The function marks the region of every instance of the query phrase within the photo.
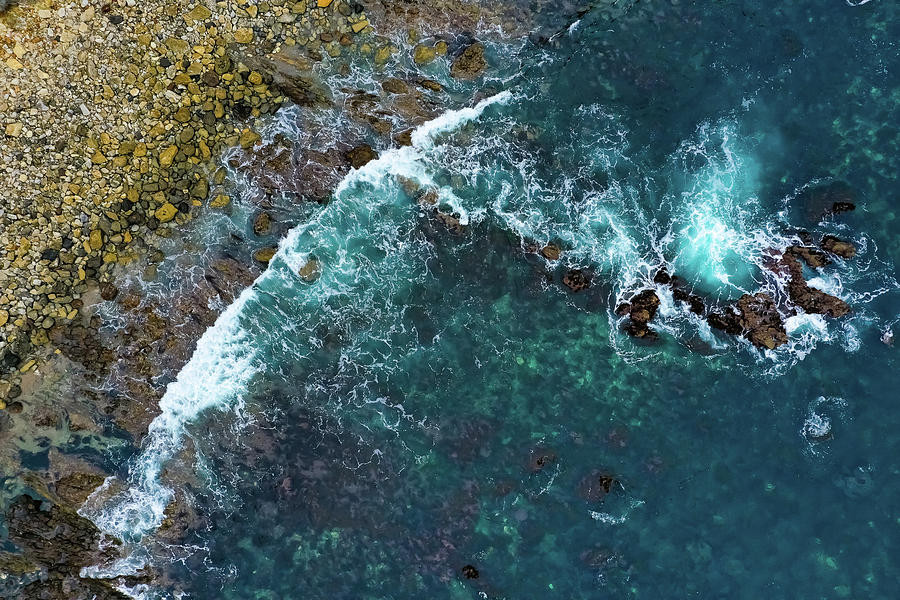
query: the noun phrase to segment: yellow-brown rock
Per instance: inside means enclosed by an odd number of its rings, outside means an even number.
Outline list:
[[[178,152],[178,146],[172,145],[163,150],[160,154],[159,159],[160,166],[164,167],[168,167],[172,165],[174,159]]]
[[[252,42],[254,37],[254,31],[250,28],[241,28],[236,30],[234,34],[234,38],[237,43],[244,44],[248,44]]]
[[[154,212],[154,217],[162,223],[169,222],[175,217],[178,212],[177,208],[169,202],[166,202]]]

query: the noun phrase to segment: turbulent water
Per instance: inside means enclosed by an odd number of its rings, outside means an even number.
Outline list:
[[[487,48],[494,69],[478,90],[444,82],[469,101],[414,130],[412,146],[390,150],[342,180],[327,204],[294,211],[301,224],[288,232],[268,269],[199,340],[194,357],[169,387],[146,441],[121,478],[84,513],[134,546],[128,569],[148,561],[165,570],[169,583],[145,593],[193,598],[759,598],[893,598],[900,573],[897,359],[889,338],[900,317],[895,266],[900,248],[895,218],[900,19],[893,5],[876,1],[857,6],[833,0],[776,5],[755,2],[677,3],[633,10],[613,20],[593,11],[548,41]],[[853,240],[858,255],[807,273],[809,284],[846,300],[854,310],[840,320],[800,312],[786,321],[790,343],[769,351],[713,329],[653,278],[661,267],[678,276],[709,305],[724,305],[749,292],[784,293],[769,265],[773,253],[801,240],[801,231]],[[179,493],[164,470],[188,448],[198,476],[181,495],[192,502],[204,523],[176,547],[156,538],[168,504]],[[615,307],[648,287],[661,296],[654,341],[627,336]],[[856,194],[856,211],[826,216],[815,192],[837,183]],[[574,294],[561,281],[572,268],[589,275],[590,287]],[[549,243],[562,249],[556,262],[535,252]],[[367,81],[366,65],[353,75]]]

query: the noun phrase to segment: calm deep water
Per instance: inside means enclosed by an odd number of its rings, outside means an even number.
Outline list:
[[[610,20],[596,10],[546,44],[488,45],[494,68],[479,90],[444,81],[466,106],[418,129],[410,149],[379,148],[381,158],[348,175],[325,206],[295,208],[298,222],[266,272],[200,341],[195,357],[170,387],[142,454],[132,459],[130,489],[91,516],[105,528],[136,541],[167,574],[167,593],[204,599],[349,598],[897,598],[900,578],[900,457],[897,350],[880,339],[900,326],[896,172],[900,150],[900,7],[878,0],[854,7],[841,0],[777,3],[748,1],[658,3]],[[660,266],[681,277],[711,304],[732,302],[745,293],[776,289],[764,263],[768,250],[795,243],[799,230],[853,240],[858,256],[806,274],[810,284],[847,300],[854,312],[838,320],[800,314],[788,320],[789,344],[765,353],[710,328],[661,286],[655,342],[629,338],[613,309],[652,282]],[[207,522],[176,549],[153,539],[171,493],[157,475],[187,445],[198,464],[190,495]],[[835,183],[855,193],[856,211],[824,217],[813,192]],[[434,190],[442,208],[462,218],[463,232],[450,230],[410,195],[417,190]],[[573,294],[559,280],[574,267],[591,273],[591,287]],[[524,250],[552,242],[562,249],[558,262]],[[296,272],[314,258],[321,274],[305,282]]]

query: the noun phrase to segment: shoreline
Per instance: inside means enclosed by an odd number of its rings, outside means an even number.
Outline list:
[[[2,199],[0,218],[4,282],[22,278],[21,269],[37,270],[47,285],[0,297],[0,419],[0,434],[7,439],[0,461],[23,482],[3,498],[4,506],[22,494],[77,508],[144,436],[168,382],[189,359],[197,340],[225,306],[266,267],[267,257],[254,239],[231,240],[235,253],[222,248],[202,266],[197,289],[163,299],[148,299],[130,281],[154,281],[166,256],[165,239],[184,247],[183,233],[202,212],[232,210],[222,159],[230,147],[247,156],[266,153],[259,121],[286,103],[301,107],[329,105],[330,95],[315,66],[323,57],[360,57],[373,63],[379,78],[400,54],[411,58],[410,83],[385,83],[382,101],[397,93],[398,121],[413,125],[433,113],[419,107],[428,95],[443,95],[441,86],[414,73],[447,53],[451,25],[478,27],[482,20],[471,18],[424,27],[421,36],[405,25],[426,23],[428,16],[408,21],[398,14],[380,13],[387,36],[376,34],[362,5],[328,0],[270,3],[267,11],[246,2],[223,16],[200,4],[163,2],[104,9],[43,1],[12,7],[0,16],[0,66],[25,83],[32,74],[40,82],[57,62],[35,60],[46,53],[56,58],[81,47],[80,62],[89,65],[58,84],[77,91],[107,81],[89,101],[73,103],[64,92],[47,91],[68,109],[50,103],[45,112],[75,116],[71,130],[49,119],[46,123],[24,119],[30,113],[12,104],[23,96],[0,95],[0,133],[6,133],[0,154],[5,160],[36,139],[52,141],[59,178],[49,182],[47,164],[7,160],[3,178],[32,173],[41,186],[23,188],[20,197]],[[371,157],[371,148],[357,139],[337,140],[338,159],[317,155],[312,158],[337,177]],[[339,108],[388,144],[405,143],[370,103]],[[88,448],[106,462],[60,451],[74,440],[90,440]],[[34,465],[21,464],[22,447],[37,442]],[[84,536],[94,536],[95,526],[79,516],[74,523]],[[42,41],[34,32],[50,24],[62,34]],[[298,201],[308,201],[330,189],[294,191]],[[94,579],[72,580],[78,572],[68,572],[69,585],[92,587]],[[37,216],[14,214],[23,205],[44,208]],[[460,53],[473,43],[465,34],[450,50]],[[160,17],[151,31],[140,23],[156,10]],[[112,332],[104,321],[110,310],[120,322]],[[25,546],[26,555],[41,570],[40,560]],[[109,447],[118,434],[132,442]],[[462,79],[478,77],[483,61]],[[55,590],[52,578],[40,588]],[[309,30],[306,38],[294,34],[304,27]],[[10,240],[25,232],[19,245]],[[408,39],[394,42],[402,30]],[[256,172],[272,165],[263,160]],[[459,60],[446,58],[448,69]],[[135,78],[135,69],[150,76]]]

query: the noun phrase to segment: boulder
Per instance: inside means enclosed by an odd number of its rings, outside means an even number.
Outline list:
[[[112,301],[117,297],[119,293],[119,289],[113,284],[109,282],[102,282],[99,287],[100,289],[100,294],[101,298],[105,301]]]
[[[849,259],[854,257],[856,253],[856,247],[850,242],[844,241],[832,235],[825,235],[822,240],[821,247],[826,251],[846,259]]]
[[[312,256],[304,265],[299,268],[298,274],[306,283],[313,283],[318,280],[321,275],[322,270],[320,261]]]
[[[541,255],[548,260],[552,261],[556,261],[560,258],[561,252],[559,246],[553,243],[549,243],[540,250]]]
[[[452,77],[459,79],[474,79],[480,76],[485,69],[487,65],[484,55],[484,45],[478,41],[465,48],[461,54],[453,61],[450,72]]]

